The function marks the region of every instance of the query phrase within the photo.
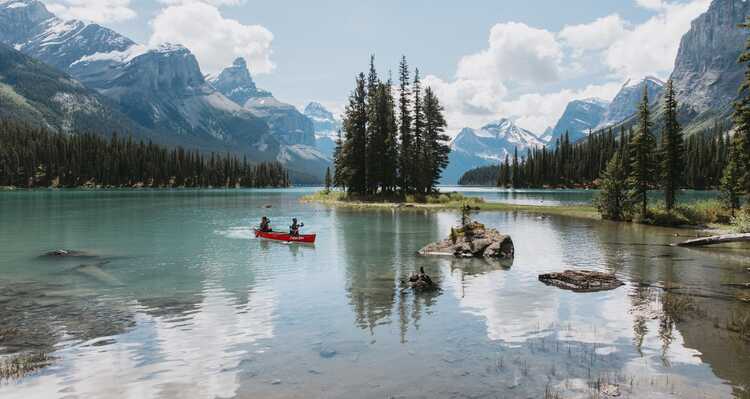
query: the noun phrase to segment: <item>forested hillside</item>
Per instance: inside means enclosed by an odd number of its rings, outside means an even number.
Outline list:
[[[113,134],[110,139],[91,133],[80,133],[68,135],[50,132],[44,129],[7,121],[0,121],[0,185],[25,188],[44,187],[221,187],[229,188],[242,187],[289,187],[289,176],[285,168],[277,162],[250,164],[246,159],[212,153],[208,155],[178,147],[171,149],[148,142],[136,141]]]

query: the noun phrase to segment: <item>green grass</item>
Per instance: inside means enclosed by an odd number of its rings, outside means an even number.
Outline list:
[[[725,225],[729,223],[731,218],[731,212],[724,207],[719,200],[706,200],[688,204],[678,204],[670,213],[666,210],[663,202],[658,202],[649,207],[648,215],[637,222],[651,225],[672,227],[683,226]]]
[[[380,196],[374,197],[352,197],[343,192],[337,191],[322,191],[303,197],[303,201],[323,203],[328,205],[362,209],[397,208],[407,210],[411,209],[426,210],[461,209],[465,204],[483,211],[512,212],[518,212],[543,215],[559,215],[599,219],[599,215],[594,207],[589,205],[571,206],[550,206],[524,205],[501,203],[488,203],[478,197],[467,197],[457,192],[435,194],[425,197],[416,197],[412,196],[388,198]]]
[[[750,209],[745,209],[738,212],[731,220],[731,230],[735,233],[750,233]]]

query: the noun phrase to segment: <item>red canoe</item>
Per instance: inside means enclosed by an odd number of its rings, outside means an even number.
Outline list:
[[[298,236],[292,236],[287,233],[277,232],[263,232],[257,229],[254,229],[256,238],[257,237],[273,240],[288,242],[314,243],[316,238],[316,234],[301,234]]]

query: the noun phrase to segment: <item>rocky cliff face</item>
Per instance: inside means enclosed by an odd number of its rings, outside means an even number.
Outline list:
[[[554,128],[552,136],[548,139],[544,136],[546,141],[551,145],[555,145],[557,139],[561,138],[567,132],[571,141],[574,142],[587,136],[591,130],[600,125],[608,108],[609,104],[604,100],[592,98],[593,99],[575,100],[568,104],[562,116]]]
[[[282,102],[273,97],[270,92],[258,89],[252,79],[245,60],[240,58],[234,61],[233,65],[226,68],[215,78],[211,80],[211,84],[223,94],[245,109],[264,120],[268,124],[272,134],[284,144],[289,145],[300,145],[315,146],[314,126],[311,120],[297,110],[294,106]]]
[[[678,101],[682,106],[680,111],[694,117],[705,112],[722,110],[729,106],[736,97],[745,67],[737,62],[748,37],[747,31],[736,27],[750,15],[750,2],[743,0],[714,0],[706,13],[702,15],[692,22],[691,29],[683,36],[677,56],[674,70],[671,76],[673,80]]]
[[[251,98],[264,97],[270,97],[272,93],[258,89],[250,74],[247,64],[244,58],[237,58],[230,67],[225,68],[215,79],[211,79],[211,84],[228,98],[242,106]]]
[[[335,149],[338,133],[342,128],[342,123],[328,110],[321,104],[314,102],[310,102],[305,108],[304,113],[313,123],[315,135],[316,146],[319,151],[329,158],[332,158]]]
[[[195,56],[183,46],[167,44],[151,50],[114,69],[111,80],[101,85],[100,92],[115,101],[125,113],[144,126],[161,132],[172,141],[204,146],[205,149],[225,150],[230,148],[234,151],[249,153],[258,156],[260,152],[269,152],[268,156],[261,157],[271,159],[273,150],[278,151],[277,145],[262,136],[269,134],[267,125],[260,119],[231,101],[205,81]],[[258,150],[262,145],[264,151]]]
[[[611,126],[622,122],[636,114],[639,105],[643,98],[644,87],[648,92],[649,100],[650,104],[655,104],[658,100],[663,90],[664,82],[654,77],[647,77],[638,81],[630,80],[626,81],[621,89],[609,105],[601,122],[597,128],[599,129]]]
[[[63,73],[0,42],[0,118],[21,121],[35,127],[44,128],[63,133],[97,130],[108,133],[116,131],[127,132],[145,138],[145,132],[136,123],[117,111],[107,99]]]

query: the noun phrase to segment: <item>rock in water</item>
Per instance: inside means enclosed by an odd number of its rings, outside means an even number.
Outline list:
[[[479,223],[474,221],[464,227],[452,230],[451,237],[445,240],[427,245],[418,252],[421,255],[453,256],[460,258],[479,258],[502,259],[512,259],[514,256],[514,245],[510,236],[500,234],[496,229],[489,229]]]
[[[584,270],[572,271],[574,270],[567,270],[561,273],[548,273],[539,275],[539,280],[548,285],[553,285],[563,289],[571,290],[575,292],[593,292],[614,289],[625,284],[613,274]]]

